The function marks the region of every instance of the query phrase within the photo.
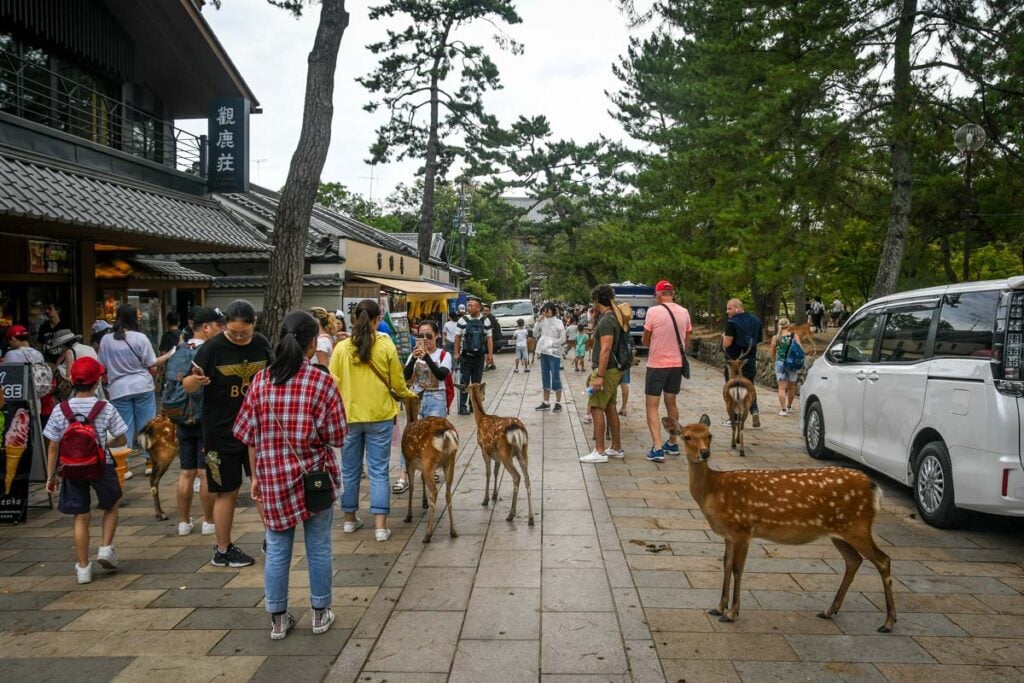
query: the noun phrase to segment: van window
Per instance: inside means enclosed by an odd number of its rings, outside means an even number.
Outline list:
[[[947,294],[943,298],[934,349],[934,356],[972,357],[989,358],[992,354],[995,317],[1000,294],[998,290]]]
[[[532,305],[529,301],[508,301],[506,302],[495,302],[492,306],[492,314],[498,317],[533,315],[534,311]]]
[[[851,323],[847,330],[844,343],[841,362],[848,363],[870,362],[873,355],[875,344],[881,324],[882,314],[874,311]]]
[[[915,362],[924,359],[928,336],[934,314],[934,309],[889,311],[882,335],[879,362]]]

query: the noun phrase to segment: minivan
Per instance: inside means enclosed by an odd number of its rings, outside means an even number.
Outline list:
[[[809,369],[801,391],[801,419],[806,447],[810,457],[823,458],[835,452],[861,463],[911,487],[919,515],[930,525],[943,528],[956,526],[962,509],[1024,517],[1024,466],[1022,462],[1021,423],[1024,406],[1024,275],[1007,279],[949,285],[900,293],[873,300],[856,311]]]
[[[513,335],[519,319],[523,319],[525,328],[532,333],[535,320],[535,315],[532,302],[528,299],[515,299],[511,300],[494,301],[491,305],[491,313],[497,318],[500,328],[500,336],[493,330],[495,352],[506,345],[514,346]]]

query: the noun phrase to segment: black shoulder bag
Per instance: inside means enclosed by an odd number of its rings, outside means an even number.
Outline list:
[[[307,470],[290,442],[282,425],[275,413],[270,413],[278,427],[282,432],[282,436],[287,444],[289,449],[296,460],[302,473],[301,477],[303,486],[305,507],[311,513],[316,514],[331,507],[334,499],[331,479],[328,471],[322,469],[314,470]]]
[[[668,314],[674,330],[682,360],[682,376],[688,380],[691,376],[691,370],[684,344],[681,337],[677,322],[670,308],[665,304],[660,304],[665,307]]]

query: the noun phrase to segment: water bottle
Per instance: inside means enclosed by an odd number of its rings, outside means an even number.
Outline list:
[[[593,395],[594,391],[592,386],[587,386],[584,391],[584,394],[589,397]]]

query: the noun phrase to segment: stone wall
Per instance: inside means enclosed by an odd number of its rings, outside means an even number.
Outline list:
[[[725,355],[720,343],[720,338],[713,341],[697,338],[691,338],[689,352],[692,356],[714,367],[725,368]],[[775,377],[774,361],[769,352],[769,348],[767,344],[759,346],[757,361],[757,372],[755,382],[777,390],[778,384]],[[803,383],[807,370],[815,359],[807,358],[805,362],[805,367],[798,372],[798,385]]]

